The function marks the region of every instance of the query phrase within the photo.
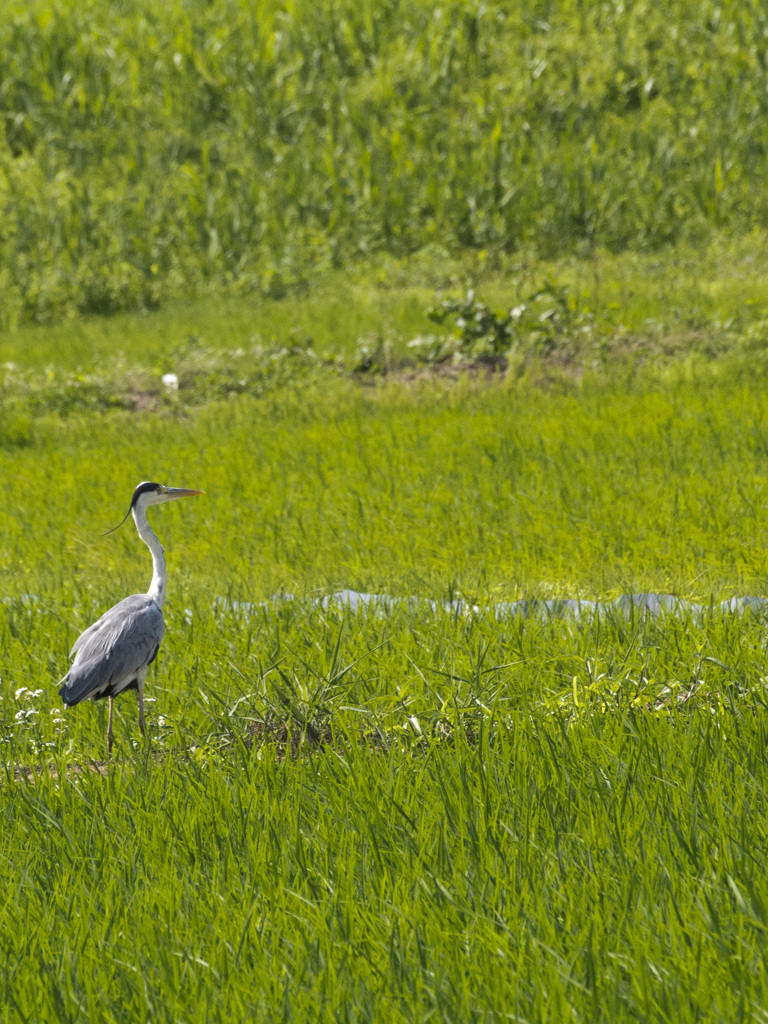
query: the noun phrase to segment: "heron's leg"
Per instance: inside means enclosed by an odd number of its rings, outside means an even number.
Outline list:
[[[109,702],[108,731],[107,729],[108,749],[109,754],[111,757],[113,742],[113,716],[114,698],[110,696]]]
[[[144,684],[144,674],[142,673],[137,678],[138,710],[139,708],[139,725],[142,736],[146,737],[143,690]]]

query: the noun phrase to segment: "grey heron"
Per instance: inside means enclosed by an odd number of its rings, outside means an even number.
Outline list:
[[[149,506],[180,498],[205,493],[198,490],[166,487],[155,482],[143,482],[136,487],[127,513],[114,532],[132,513],[140,537],[150,549],[153,565],[152,581],[148,593],[129,596],[108,610],[76,640],[70,654],[75,659],[58,692],[67,709],[89,698],[96,700],[109,697],[108,750],[111,755],[113,740],[112,728],[114,699],[118,694],[131,689],[137,689],[140,731],[145,734],[143,690],[146,672],[156,656],[165,631],[162,609],[166,594],[167,574],[163,547],[148,523],[147,510]]]

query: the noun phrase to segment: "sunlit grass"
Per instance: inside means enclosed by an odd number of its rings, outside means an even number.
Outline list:
[[[49,748],[37,751],[52,767],[7,781],[2,799],[6,954],[13,966],[2,987],[13,1017],[49,1017],[62,1005],[75,1020],[118,1020],[125,1016],[176,1019],[206,1019],[317,1019],[318,1003],[325,1019],[418,1020],[505,1019],[512,1010],[519,1019],[747,1019],[765,1004],[765,713],[763,625],[728,621],[603,623],[579,629],[413,615],[384,618],[290,611],[268,622],[193,611],[193,625],[172,618],[172,637],[153,683],[153,757],[137,749],[133,708],[123,703],[116,760],[106,776],[86,766],[103,737],[98,708],[83,707]],[[304,738],[295,760],[255,726],[271,720],[276,740],[290,715],[273,662],[310,695],[333,666],[341,670],[363,657],[319,709],[326,745]],[[701,675],[703,686],[689,703],[651,703],[663,688],[678,693]],[[5,748],[17,758],[25,746],[21,738]],[[23,694],[11,707],[30,707]]]
[[[488,1022],[768,1022],[766,830],[768,671],[765,614],[726,614],[717,603],[735,595],[768,595],[768,284],[765,222],[766,13],[751,0],[723,4],[425,3],[421,0],[182,0],[10,0],[0,12],[0,879],[0,1019],[25,1022]],[[56,692],[75,637],[113,602],[149,586],[150,560],[130,521],[109,537],[141,479],[204,489],[205,496],[149,513],[169,558],[167,635],[146,684],[149,743],[141,742],[133,693],[117,700],[115,758],[107,762],[105,702],[64,711]],[[524,304],[546,286],[573,314],[545,352],[525,340],[499,362],[417,360],[412,339],[437,332],[429,307],[470,290],[498,311]],[[563,596],[606,602],[594,616],[505,615],[504,602]],[[700,606],[658,616],[606,607],[620,593],[673,593]],[[383,597],[358,611],[324,597],[347,588]]]
[[[0,559],[4,582],[0,612],[0,728],[5,776],[0,802],[5,973],[0,983],[7,1020],[531,1020],[759,1020],[766,1005],[766,638],[762,617],[721,613],[525,619],[494,615],[493,604],[522,596],[611,598],[623,592],[667,591],[708,605],[733,594],[765,594],[768,517],[768,421],[764,362],[736,343],[728,357],[671,359],[653,368],[624,357],[575,374],[545,363],[503,374],[382,379],[372,387],[326,366],[283,377],[270,393],[187,403],[183,392],[156,412],[39,413],[19,394],[14,415],[27,419],[23,438],[5,434],[0,451]],[[76,634],[118,598],[149,586],[149,556],[130,523],[109,537],[140,478],[205,489],[205,496],[151,511],[169,561],[168,634],[147,682],[150,747],[141,745],[133,693],[117,701],[115,759],[106,766],[106,707],[90,703],[64,713],[55,691]],[[330,354],[350,352],[345,331],[365,307],[363,285],[350,284],[348,319],[323,321],[321,306],[267,305],[259,317],[316,315]],[[131,319],[72,326],[82,348],[70,367],[98,358]],[[39,374],[68,336],[55,341],[33,331],[4,337],[9,352],[41,337],[41,352],[27,352],[29,371]],[[355,612],[317,599],[342,587],[389,595],[394,601]],[[168,370],[173,341],[164,313],[143,321],[159,367]],[[247,330],[242,304],[222,315],[222,332]],[[178,333],[218,313],[201,305]],[[468,602],[463,613],[444,606],[457,596]]]

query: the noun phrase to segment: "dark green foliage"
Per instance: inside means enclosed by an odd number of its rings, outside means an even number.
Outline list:
[[[495,312],[477,298],[471,289],[463,300],[446,300],[428,313],[430,319],[442,326],[448,319],[453,319],[458,332],[453,339],[456,343],[455,351],[470,358],[488,362],[502,362],[509,352],[528,351],[543,355],[549,355],[565,341],[572,341],[575,333],[592,319],[589,314],[577,313],[566,287],[548,281],[519,305],[506,312]],[[441,342],[441,352],[447,352],[451,349],[450,340]],[[415,346],[417,354],[422,350],[420,346]]]
[[[714,227],[743,230],[766,222],[768,192],[757,185],[768,178],[768,14],[757,1],[606,4],[540,2],[526,5],[449,1],[438,7],[423,0],[305,0],[286,6],[274,0],[110,0],[7,0],[0,18],[0,324],[59,317],[74,310],[106,313],[208,288],[258,289],[279,297],[314,269],[382,249],[401,254],[436,241],[447,247],[535,248],[544,255],[603,246],[658,246],[681,237],[701,241]]]
[[[491,360],[497,360],[509,350],[514,340],[511,325],[515,315],[512,311],[505,313],[494,312],[485,304],[475,299],[474,291],[470,290],[464,300],[445,300],[437,307],[430,310],[428,314],[429,318],[442,326],[448,318],[453,318],[458,332],[457,340],[461,351],[468,355]]]

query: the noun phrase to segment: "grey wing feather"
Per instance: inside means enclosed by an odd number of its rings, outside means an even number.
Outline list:
[[[164,634],[164,624],[162,612],[156,603],[146,595],[134,595],[125,599],[110,609],[77,639],[71,652],[75,657],[74,663],[58,690],[66,705],[72,705],[88,698],[111,695],[123,689],[153,660]]]
[[[75,641],[68,657],[72,659],[79,648],[81,648],[90,636],[97,634],[102,628],[103,619],[110,613],[105,613],[105,615],[85,630]]]

